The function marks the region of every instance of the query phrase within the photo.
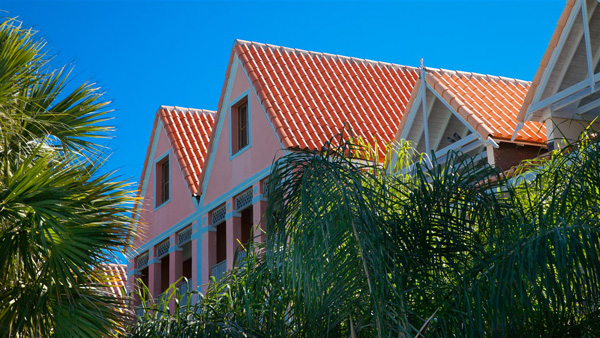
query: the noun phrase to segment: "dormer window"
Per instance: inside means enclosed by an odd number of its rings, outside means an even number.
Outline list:
[[[244,98],[234,105],[231,109],[231,131],[232,139],[231,137],[232,154],[235,154],[249,145],[249,120],[248,105],[247,98]]]
[[[168,201],[170,196],[170,188],[169,190],[170,180],[169,155],[167,155],[156,164],[156,207],[160,206]]]

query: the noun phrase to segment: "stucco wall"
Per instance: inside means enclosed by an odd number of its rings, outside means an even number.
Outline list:
[[[157,236],[195,212],[194,201],[183,177],[179,165],[163,127],[160,130],[159,137],[154,155],[154,157],[149,159],[148,165],[151,169],[146,190],[144,195],[143,208],[141,212],[139,229],[142,231],[141,238],[134,240],[135,248],[140,246]],[[155,206],[155,181],[156,162],[164,157],[167,153],[169,155],[170,167],[170,200],[157,208]]]
[[[207,205],[262,170],[271,165],[274,157],[283,155],[279,141],[254,92],[242,67],[236,63],[234,81],[227,99],[224,103],[225,107],[221,132],[219,136],[213,162],[207,173],[208,179],[205,190],[203,205]],[[250,115],[250,146],[235,156],[231,157],[230,130],[231,132],[230,120],[231,106],[247,95],[248,99]]]

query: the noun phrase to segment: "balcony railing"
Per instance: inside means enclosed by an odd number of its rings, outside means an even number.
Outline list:
[[[214,276],[215,280],[217,281],[221,279],[225,273],[227,269],[227,264],[226,260],[224,260],[214,265],[211,270],[211,275]]]
[[[166,310],[166,305],[163,301],[162,297],[168,297],[168,294],[164,293],[165,294],[161,293],[155,298],[144,302],[146,308],[150,310],[157,310],[161,312]],[[136,308],[136,315],[141,318],[144,313],[144,306],[141,305]],[[157,315],[160,317],[160,314]]]
[[[246,250],[239,250],[237,254],[237,265],[240,267],[244,266],[246,262],[247,252]]]
[[[193,284],[191,279],[187,280],[187,282],[188,283],[184,282],[181,283],[177,286],[180,298],[180,306],[181,308],[185,307],[188,303],[189,297],[190,299],[189,294],[193,289]]]

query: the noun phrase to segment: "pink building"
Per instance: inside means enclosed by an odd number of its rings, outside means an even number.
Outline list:
[[[482,153],[481,160],[495,164],[500,150],[511,153],[511,158],[535,157],[547,147],[542,124],[531,122],[516,139],[511,140],[518,112],[530,83],[522,81],[476,74],[418,68],[236,40],[231,54],[217,112],[176,107],[161,106],[157,113],[139,186],[139,228],[143,233],[132,241],[136,250],[129,251],[128,274],[130,291],[134,287],[136,278],[141,278],[155,296],[161,294],[169,284],[184,276],[192,281],[191,287],[201,289],[209,283],[211,275],[217,278],[233,265],[235,252],[248,240],[253,226],[263,226],[261,221],[267,204],[264,188],[273,161],[292,149],[318,149],[348,123],[355,134],[372,143],[377,142],[383,159],[386,144],[398,137],[412,140],[422,152],[457,150]]]

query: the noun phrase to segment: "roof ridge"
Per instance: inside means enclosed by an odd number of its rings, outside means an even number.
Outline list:
[[[515,78],[511,78],[502,76],[472,72],[463,71],[457,70],[452,70],[441,68],[435,68],[425,67],[426,72],[428,70],[433,72],[450,73],[454,73],[463,76],[467,76],[484,77],[497,79],[502,80],[506,82],[517,82],[526,85],[530,85],[532,81],[528,81]]]
[[[388,62],[379,61],[363,58],[352,57],[343,55],[320,52],[288,47],[270,44],[244,40],[236,39],[233,45],[243,45],[256,46],[264,48],[278,49],[280,50],[297,53],[323,57],[327,58],[344,60],[363,63],[367,63],[379,66],[386,66],[391,67],[415,70],[419,69],[416,67]]]
[[[216,115],[216,111],[206,109],[192,108],[177,106],[160,105],[159,109],[175,110],[186,113],[188,112],[192,112],[202,114]]]

